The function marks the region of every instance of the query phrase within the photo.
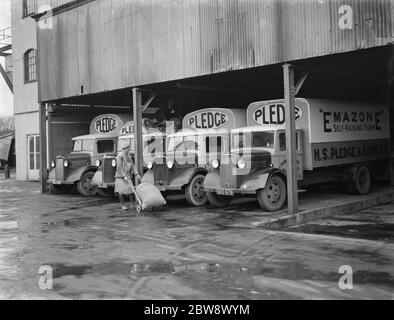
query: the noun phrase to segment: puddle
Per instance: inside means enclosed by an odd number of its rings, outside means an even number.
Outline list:
[[[189,264],[175,266],[171,262],[159,261],[147,261],[149,262],[134,263],[114,262],[91,265],[73,265],[54,264],[46,263],[52,266],[53,270],[53,277],[56,278],[72,275],[79,277],[85,274],[96,274],[100,275],[109,274],[125,275],[132,274],[143,276],[149,274],[166,274],[190,271],[205,273],[220,271],[219,270],[221,266],[216,263],[208,262]]]

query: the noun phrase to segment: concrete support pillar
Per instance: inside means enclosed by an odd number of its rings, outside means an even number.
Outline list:
[[[294,75],[294,68],[289,64],[284,64],[283,67],[284,89],[285,111],[286,140],[287,162],[287,187],[288,209],[289,214],[295,214],[298,209],[298,197],[297,174],[296,144],[295,112]]]
[[[39,108],[39,118],[40,148],[40,171],[41,193],[45,193],[47,189],[47,179],[48,175],[47,158],[47,122],[46,124],[47,118],[47,108],[46,103],[40,103]]]
[[[142,95],[141,90],[137,88],[132,88],[133,96],[133,111],[134,131],[134,135],[135,139],[134,140],[135,160],[135,164],[139,174],[142,176],[143,172],[143,154],[142,131]]]

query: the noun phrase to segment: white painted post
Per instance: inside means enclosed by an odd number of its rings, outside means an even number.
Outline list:
[[[296,144],[295,112],[294,76],[294,68],[289,64],[283,64],[284,89],[285,111],[286,142],[287,160],[287,188],[288,210],[289,214],[296,214],[298,207],[298,197],[297,174]]]

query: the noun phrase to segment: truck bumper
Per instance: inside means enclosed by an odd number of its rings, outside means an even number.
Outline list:
[[[61,184],[67,185],[71,185],[75,182],[71,181],[55,180],[47,180],[47,182],[55,185],[63,185]]]
[[[256,194],[257,190],[255,189],[242,189],[224,188],[213,188],[205,187],[204,190],[206,192],[213,192],[220,195],[227,195],[244,194]]]

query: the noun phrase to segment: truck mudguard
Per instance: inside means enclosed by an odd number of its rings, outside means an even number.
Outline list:
[[[220,171],[217,169],[215,169],[208,172],[204,180],[204,187],[208,189],[215,189],[220,187]]]
[[[54,181],[56,179],[55,174],[55,168],[53,168],[49,173],[48,178],[48,182]]]
[[[79,181],[81,177],[86,171],[91,170],[97,170],[97,167],[93,166],[84,166],[79,168],[74,171],[72,171],[66,179],[66,181],[73,182]]]
[[[188,184],[195,174],[200,173],[206,174],[207,173],[207,169],[199,167],[195,168],[191,168],[187,169],[181,173],[176,175],[176,177],[169,182],[168,187],[170,189],[179,189],[183,187],[184,185]]]
[[[91,184],[96,186],[101,187],[103,184],[102,174],[102,170],[97,170],[94,175],[92,179],[92,180]]]
[[[281,176],[285,179],[286,175],[284,171],[282,170],[277,169],[273,168],[267,168],[267,169],[260,171],[257,172],[247,177],[242,183],[240,187],[240,189],[245,190],[257,191],[257,190],[265,188],[266,184],[270,177],[276,174],[280,175]]]

